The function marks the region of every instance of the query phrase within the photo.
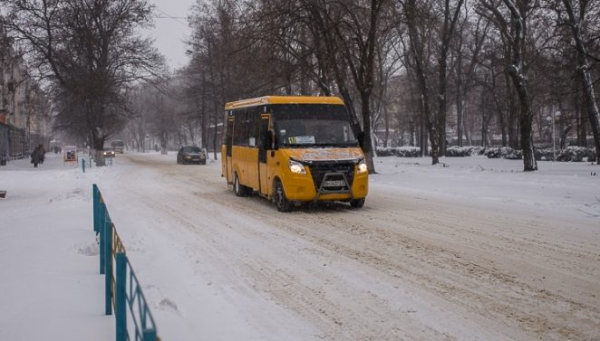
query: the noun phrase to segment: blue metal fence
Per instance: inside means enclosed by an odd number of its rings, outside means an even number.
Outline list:
[[[101,194],[96,184],[93,184],[93,212],[94,230],[100,239],[100,273],[105,275],[105,315],[112,315],[112,310],[114,306],[116,321],[116,341],[132,340],[141,341],[160,341],[156,331],[156,325],[149,308],[136,275],[126,254],[124,246],[113,224]],[[127,324],[129,315],[131,323]]]

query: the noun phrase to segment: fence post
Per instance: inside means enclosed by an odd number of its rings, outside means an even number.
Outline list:
[[[152,329],[148,330],[143,330],[143,336],[142,340],[145,341],[156,341],[157,337],[157,335],[156,330]]]
[[[116,253],[116,284],[115,289],[116,305],[115,309],[116,321],[116,341],[126,341],[127,337],[127,332],[126,299],[126,256],[124,252]]]
[[[112,315],[112,274],[112,234],[113,226],[109,216],[107,215],[105,224],[104,233],[105,234],[104,238],[105,270],[105,315]]]
[[[106,222],[108,214],[107,213],[106,206],[103,201],[103,200],[101,195],[99,191],[99,225],[100,247],[100,274],[105,274],[105,257],[106,259],[105,250],[105,245],[106,243],[105,238]]]
[[[94,233],[95,231],[97,235],[99,230],[98,227],[99,223],[98,200],[98,188],[96,184],[93,184],[93,221]]]

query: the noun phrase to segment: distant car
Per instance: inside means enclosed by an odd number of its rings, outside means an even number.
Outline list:
[[[106,157],[115,157],[115,151],[112,149],[108,149],[108,148],[103,150],[103,156]]]
[[[206,155],[203,150],[198,147],[194,146],[184,146],[178,151],[177,158],[177,164],[187,164],[191,163],[202,164],[206,164]]]

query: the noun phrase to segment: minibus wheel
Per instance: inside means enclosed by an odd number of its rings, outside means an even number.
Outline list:
[[[280,180],[276,180],[274,188],[273,199],[278,210],[278,211],[283,212],[289,212],[291,209],[291,204],[288,199],[287,199],[284,191],[283,186]]]
[[[350,201],[350,203],[351,207],[356,208],[361,208],[363,207],[365,202],[365,198],[361,198],[363,199],[354,199]]]
[[[242,185],[239,183],[239,179],[236,172],[235,174],[234,172],[234,180],[233,189],[236,196],[241,197],[246,196],[248,192],[246,187]]]

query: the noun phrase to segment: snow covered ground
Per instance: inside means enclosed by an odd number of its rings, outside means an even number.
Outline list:
[[[64,166],[61,158],[48,153],[45,163],[36,168],[25,160],[14,161],[5,167],[0,167],[0,190],[7,190],[7,197],[0,200],[0,301],[0,340],[110,340],[114,334],[114,317],[104,317],[103,312],[103,297],[104,289],[102,277],[98,273],[99,264],[97,247],[91,222],[92,217],[89,179],[73,166]]]
[[[489,159],[484,156],[471,156],[473,157],[441,158],[442,164],[432,167],[430,158],[407,158],[387,157],[378,159],[376,169],[381,174],[374,176],[372,184],[377,188],[381,185],[397,188],[398,193],[408,192],[416,195],[420,194],[449,200],[481,204],[492,210],[514,209],[528,211],[534,214],[548,214],[566,217],[600,218],[600,167],[590,163],[538,162],[539,171],[524,173],[522,160]]]
[[[0,330],[2,340],[108,340],[114,336],[114,317],[103,317],[103,277],[98,274],[97,248],[92,228],[91,185],[97,182],[151,307],[163,340],[594,340],[600,336],[600,167],[588,164],[540,162],[538,172],[522,173],[522,162],[481,157],[447,158],[444,165],[430,166],[430,159],[379,158],[376,163],[378,174],[371,176],[369,196],[364,208],[356,211],[343,204],[280,213],[263,198],[235,198],[220,176],[220,164],[214,161],[205,166],[176,166],[174,154],[119,154],[111,167],[87,169],[85,174],[50,153],[45,164],[35,170],[25,159],[0,168],[0,190],[8,190],[7,198],[0,200]]]

